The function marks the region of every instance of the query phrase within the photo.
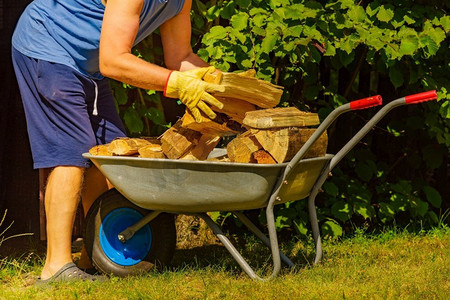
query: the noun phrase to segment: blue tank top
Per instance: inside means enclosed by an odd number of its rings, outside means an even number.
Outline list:
[[[104,78],[99,71],[99,45],[102,22],[105,7],[100,0],[35,0],[25,10],[18,22],[12,40],[12,46],[22,53],[30,57],[67,65],[92,78],[99,79]],[[134,45],[143,40],[167,20],[175,16],[181,11],[185,0],[144,0],[143,8],[140,17],[140,25]]]

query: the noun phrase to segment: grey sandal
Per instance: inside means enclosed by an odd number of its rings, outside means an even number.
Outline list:
[[[43,280],[39,277],[36,281],[34,285],[37,286],[43,286],[55,282],[79,281],[90,281],[94,282],[95,281],[102,282],[106,281],[106,277],[98,275],[91,275],[85,272],[80,269],[72,262],[65,265],[51,277],[45,280]]]

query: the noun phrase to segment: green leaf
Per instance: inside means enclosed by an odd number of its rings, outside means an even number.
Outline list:
[[[417,50],[419,45],[419,41],[417,37],[408,37],[402,39],[401,42],[399,51],[401,55],[412,55]]]
[[[403,85],[404,81],[403,74],[400,69],[401,68],[394,67],[389,69],[389,76],[391,81],[395,88],[397,88]]]
[[[358,214],[361,215],[364,219],[368,219],[372,218],[375,214],[375,210],[374,209],[371,205],[366,203],[357,202],[353,204],[353,211]]]
[[[363,7],[359,6],[353,6],[348,12],[348,16],[349,16],[351,20],[353,20],[357,22],[363,22],[366,18],[367,16],[365,11]]]
[[[227,1],[229,2],[225,2],[225,6],[223,7],[222,8],[220,12],[220,16],[225,19],[230,19],[235,13],[235,5],[234,1]]]
[[[343,201],[338,201],[334,203],[331,208],[331,212],[333,216],[344,222],[344,221],[348,220],[351,216],[351,208],[349,204]]]
[[[335,238],[343,235],[343,230],[341,226],[334,220],[333,219],[329,219],[323,223],[321,227],[321,230],[324,236],[330,236]]]
[[[248,22],[248,18],[249,18],[248,14],[241,12],[232,17],[231,20],[232,27],[239,31],[240,31],[247,28]]]
[[[391,219],[394,217],[395,213],[393,206],[387,203],[380,203],[380,207],[379,211],[382,215],[386,217],[386,219]]]
[[[436,208],[440,208],[442,203],[442,199],[440,194],[437,190],[430,186],[425,186],[424,185],[423,190],[429,203],[431,204]]]
[[[416,214],[417,214],[422,217],[424,217],[427,212],[429,208],[429,207],[428,203],[425,202],[418,199],[414,199],[416,200],[411,201],[412,207]]]
[[[278,34],[274,32],[268,32],[261,45],[261,50],[266,53],[268,54],[270,52],[274,49],[278,40]]]
[[[332,182],[327,181],[323,184],[323,188],[325,192],[329,195],[333,197],[337,197],[339,192],[339,190],[337,186]]]
[[[406,23],[410,25],[414,24],[416,21],[410,17],[406,15],[403,17],[403,18]]]
[[[303,236],[306,236],[308,232],[307,225],[305,221],[301,220],[294,220],[293,225],[294,223],[294,228],[298,233],[299,234]]]
[[[235,0],[236,4],[240,6],[242,8],[248,8],[250,6],[251,2],[251,0]]]
[[[213,6],[207,10],[206,15],[207,19],[211,21],[217,19],[220,13],[220,7],[216,5],[214,6]]]
[[[124,120],[125,124],[130,132],[131,133],[140,133],[144,130],[144,125],[138,113],[132,108],[130,107],[125,111],[124,116]]]
[[[383,22],[389,22],[394,16],[394,12],[392,8],[386,7],[383,5],[381,6],[380,7],[377,15],[377,19]]]
[[[443,102],[441,106],[439,111],[442,117],[445,118],[450,119],[450,101],[448,100]]]
[[[446,15],[442,17],[441,16],[440,22],[446,32],[449,32],[450,30],[450,15]]]
[[[420,43],[422,47],[426,47],[427,50],[429,55],[435,55],[439,49],[439,47],[436,43],[430,36],[426,35],[419,38]]]

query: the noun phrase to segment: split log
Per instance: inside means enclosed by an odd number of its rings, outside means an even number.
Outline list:
[[[237,99],[220,97],[216,97],[223,105],[222,110],[214,106],[210,106],[213,111],[225,114],[232,120],[242,124],[244,119],[247,112],[254,111],[256,110],[256,106],[253,104],[246,101]]]
[[[291,160],[294,156],[306,142],[310,136],[314,133],[315,129],[308,129],[302,128],[291,127],[275,130],[251,130],[257,140],[262,146],[278,163],[282,163]],[[326,154],[327,144],[327,136],[326,131],[312,146],[305,155],[305,158],[324,156]]]
[[[223,155],[221,156],[209,158],[205,161],[221,162],[230,162],[230,160],[228,156],[229,155]]]
[[[113,155],[111,151],[109,149],[109,144],[106,144],[102,145],[97,145],[93,147],[89,150],[89,154],[93,155],[106,156],[111,156]]]
[[[128,156],[138,154],[138,149],[144,146],[149,144],[150,142],[144,139],[134,138],[118,138],[114,140],[109,144],[109,151],[114,155],[126,155]]]
[[[143,147],[139,148],[138,153],[139,151],[139,157],[146,158],[165,158],[165,156],[162,150],[162,146],[159,144],[150,144]]]
[[[162,149],[164,153],[168,158],[173,159],[178,159],[190,150],[195,146],[202,135],[201,133],[196,131],[181,127],[182,122],[183,121],[179,120],[161,136],[161,143]]]
[[[225,87],[225,91],[214,93],[214,96],[221,97],[239,99],[252,103],[263,108],[272,108],[279,104],[283,91],[283,87],[275,85],[269,82],[252,77],[249,73],[223,73],[222,75],[221,85]],[[208,82],[217,83],[216,74],[210,74],[203,79]]]
[[[254,135],[249,131],[248,131],[238,136],[228,143],[227,148],[227,153],[230,161],[243,163],[256,162],[256,161],[252,154],[258,150],[262,149],[262,145],[258,142]]]
[[[271,155],[266,151],[262,149],[253,153],[253,156],[257,163],[260,164],[275,164],[277,163]]]
[[[206,135],[202,135],[198,142],[198,144],[193,147],[189,152],[181,157],[181,159],[192,160],[206,160],[211,151],[213,151],[219,142],[221,138],[220,136],[214,136],[208,135],[204,134]]]
[[[316,113],[305,112],[301,111],[295,107],[280,107],[276,108],[251,111],[247,112],[243,121],[243,124],[252,128],[264,129],[286,127],[302,127],[318,125],[320,121]]]
[[[196,122],[193,116],[189,110],[187,110],[182,118],[182,122],[181,127],[199,132],[206,135],[215,136],[229,136],[237,134],[241,130],[241,126],[233,121],[231,121],[226,115],[218,113],[216,119],[212,120],[207,117],[201,112],[202,121],[200,123]]]

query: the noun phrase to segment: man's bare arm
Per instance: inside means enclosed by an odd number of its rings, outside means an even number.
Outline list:
[[[146,89],[163,90],[166,80],[169,75],[170,71],[167,69],[145,61],[132,54],[131,50],[139,28],[139,18],[143,4],[143,0],[108,0],[105,11],[100,40],[100,70],[103,75],[134,86]]]
[[[183,9],[178,15],[164,23],[160,28],[163,46],[165,63],[168,69],[184,71],[200,67],[207,67],[209,65],[193,53],[190,43],[191,41],[191,29],[190,12],[192,0],[186,0]]]

